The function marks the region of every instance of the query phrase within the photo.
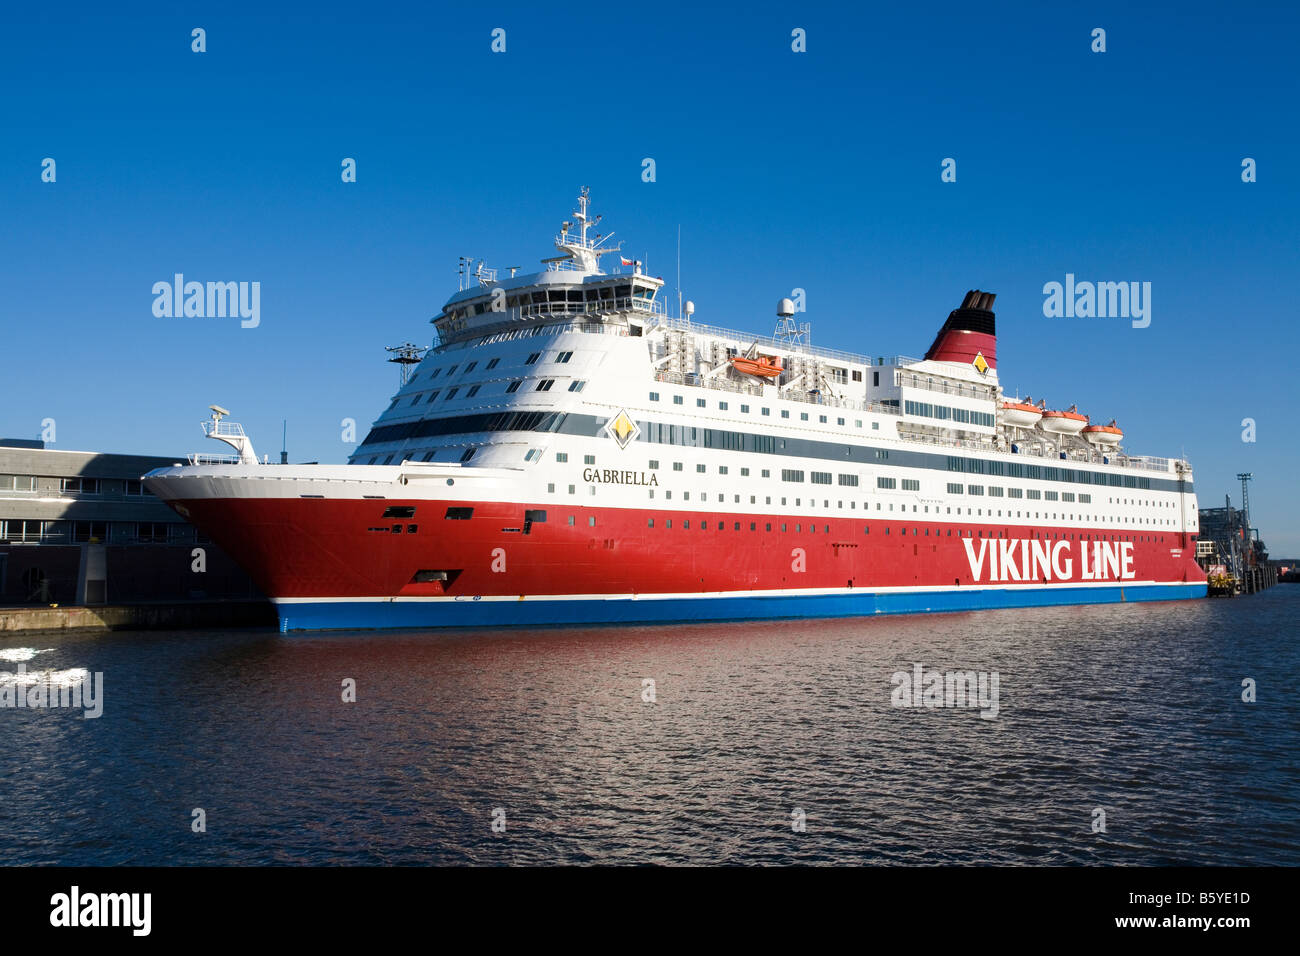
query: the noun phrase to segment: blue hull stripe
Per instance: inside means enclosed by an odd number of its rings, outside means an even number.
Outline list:
[[[859,591],[820,595],[760,595],[659,599],[604,599],[481,601],[354,601],[286,603],[278,605],[281,631],[327,629],[529,627],[564,625],[629,624],[766,619],[861,617],[885,614],[965,611],[1004,608],[1190,599],[1206,597],[1206,583],[1036,589],[957,589],[942,591],[878,593]]]

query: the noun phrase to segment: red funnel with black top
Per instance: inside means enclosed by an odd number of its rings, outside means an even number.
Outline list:
[[[997,294],[972,290],[966,294],[961,306],[951,312],[925,355],[925,359],[970,364],[975,362],[977,355],[981,355],[989,368],[996,369],[996,346],[995,317],[991,307]]]

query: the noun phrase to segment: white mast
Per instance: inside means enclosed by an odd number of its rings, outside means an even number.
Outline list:
[[[601,248],[602,243],[613,237],[613,232],[606,236],[597,235],[595,241],[588,240],[588,228],[598,225],[602,217],[598,215],[592,219],[589,214],[589,187],[583,186],[578,200],[579,208],[573,215],[578,227],[578,233],[576,237],[569,234],[574,222],[567,221],[563,223],[560,235],[555,240],[555,247],[566,255],[543,260],[549,264],[554,263],[571,262],[578,271],[601,273],[599,262],[600,256],[621,250],[621,245]]]

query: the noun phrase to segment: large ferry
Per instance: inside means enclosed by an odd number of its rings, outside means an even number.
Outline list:
[[[992,292],[970,291],[947,317],[923,358],[869,356],[811,346],[792,300],[781,299],[771,337],[699,324],[691,304],[669,309],[663,284],[596,231],[585,188],[542,271],[506,277],[462,259],[460,287],[433,319],[436,342],[408,367],[402,386],[344,466],[259,463],[247,434],[217,405],[204,430],[239,453],[215,464],[205,456],[145,475],[146,485],[238,560],[277,607],[282,629],[538,625],[860,615],[1201,597],[1206,578],[1194,559],[1198,515],[1191,468],[1184,460],[1128,455],[1117,424],[1092,424],[1081,412],[1007,394],[999,383]]]

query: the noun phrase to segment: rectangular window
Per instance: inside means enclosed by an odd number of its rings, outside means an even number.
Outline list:
[[[382,517],[386,519],[392,519],[396,518],[405,519],[414,518],[416,511],[416,506],[389,506],[384,511]]]
[[[66,478],[61,480],[60,487],[63,492],[86,494],[100,494],[100,484],[99,479],[91,478]]]
[[[594,465],[596,460],[594,455],[584,455],[584,465]]]
[[[883,489],[896,489],[896,479],[882,476],[877,478],[877,487]]]
[[[556,454],[556,461],[560,463],[566,463],[568,460],[568,454],[566,453],[560,452]]]
[[[499,362],[499,358],[494,358],[489,361],[485,367],[485,370],[490,370],[495,368]]]
[[[678,472],[683,471],[683,466],[681,462],[673,462],[673,471]]]
[[[473,397],[479,392],[480,386],[476,384],[476,385],[471,386],[467,392],[467,397]]]
[[[463,463],[470,461],[475,455],[477,449],[473,448],[467,448],[462,454],[460,458],[460,462]]]
[[[967,492],[971,495],[977,495],[982,496],[984,493],[984,487],[981,485],[968,485]]]
[[[750,469],[747,467],[742,467],[740,471],[742,477],[748,477],[750,474]]]
[[[103,542],[107,540],[108,532],[108,523],[103,521],[75,521],[73,525],[73,541],[78,543],[91,542]]]
[[[947,492],[950,494],[964,494],[964,485],[960,483],[947,483]]]
[[[477,364],[477,361],[470,361],[466,366],[464,372],[466,375],[473,371]]]
[[[812,471],[810,475],[811,482],[815,484],[823,484],[828,485],[832,483],[832,474],[830,473]]]
[[[648,464],[649,470],[657,470],[659,467],[659,460],[649,460]]]
[[[749,405],[743,403],[740,407],[741,412],[746,414],[749,413],[750,409]]]
[[[913,479],[902,479],[902,490],[909,491],[919,491],[919,480]]]
[[[770,408],[764,407],[761,410],[761,414],[764,416],[770,416]]]
[[[697,398],[696,402],[696,406],[700,408],[706,407],[706,400],[701,398]]]
[[[555,362],[563,364],[570,362],[573,356],[573,351],[565,351],[557,354]]]
[[[788,419],[790,416],[789,410],[782,409],[781,412],[781,418]]]
[[[1075,502],[1075,494],[1070,492],[1065,492],[1061,494],[1061,500],[1065,502]]]
[[[1080,494],[1078,497],[1079,503],[1090,504],[1091,502],[1091,498],[1090,494]]]
[[[575,380],[570,383],[568,391],[573,392],[581,392],[585,387],[585,381],[579,380]]]
[[[555,380],[553,379],[544,379],[539,381],[535,388],[536,391],[549,391],[553,385]]]
[[[840,474],[838,477],[838,483],[840,486],[853,487],[857,487],[859,484],[859,479],[857,475],[851,474]]]
[[[1007,496],[1014,499],[1019,499],[1023,497],[1023,489],[1012,487],[1007,489]]]
[[[728,402],[724,401],[720,401],[718,404],[719,410],[726,411],[729,407]]]
[[[683,397],[680,395],[673,395],[673,402],[675,405],[679,405],[683,404]]]
[[[649,392],[649,400],[653,402],[657,402],[661,399],[658,392]]]
[[[449,401],[453,399],[456,395],[458,391],[458,387],[454,387],[449,389],[444,400]]]
[[[1034,489],[1027,489],[1027,499],[1037,500],[1041,499],[1041,491]]]
[[[999,486],[989,486],[987,490],[988,495],[994,497],[1004,497],[1004,489]]]
[[[696,469],[697,473],[706,473],[706,466],[703,464],[697,464]]]
[[[166,544],[168,532],[166,523],[156,522],[139,522],[136,527],[136,539],[137,543],[156,544]],[[28,522],[29,526],[33,522]]]
[[[529,365],[535,364],[541,356],[541,352],[534,352],[529,355],[524,364]]]
[[[781,473],[782,480],[786,482],[802,482],[806,479],[803,470],[783,469]]]
[[[1054,491],[1046,491],[1045,494],[1045,499],[1049,501],[1055,501],[1059,500],[1058,492]]]

